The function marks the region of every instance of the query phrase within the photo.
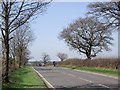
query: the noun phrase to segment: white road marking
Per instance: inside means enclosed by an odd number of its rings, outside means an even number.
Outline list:
[[[75,75],[66,73],[63,72],[63,74],[70,75],[68,76],[77,77]],[[86,79],[80,78],[78,79],[80,79],[91,83],[92,81]]]
[[[75,77],[75,75],[71,74],[66,74],[73,77]]]
[[[56,72],[59,72],[59,70],[56,70]]]
[[[80,78],[78,79],[80,79],[91,83],[92,81],[86,79]]]
[[[100,86],[104,86],[102,87],[108,88],[112,90],[113,90],[113,89],[107,86],[102,84],[97,84]]]
[[[92,81],[82,78],[79,77],[79,79],[92,83],[94,83]],[[98,84],[98,85],[106,88],[110,88],[111,90],[113,89],[107,86],[102,84]],[[68,74],[63,72],[63,74],[70,75],[68,76],[76,77],[76,76],[72,74]]]
[[[48,88],[52,88],[55,89],[44,77],[40,74],[41,73],[37,71],[32,67],[35,72],[39,75],[46,84],[48,87]]]
[[[99,75],[112,78],[117,79],[119,78],[117,77],[111,76],[103,74],[101,74],[93,72],[86,71],[74,69],[76,71],[89,73]]]
[[[118,79],[118,75],[117,77],[108,75],[98,73],[87,71],[84,70],[72,69],[76,71],[89,73],[99,75],[112,78],[117,79]],[[71,68],[67,68],[61,67],[60,68],[65,69],[69,69]]]
[[[76,71],[84,72],[88,73],[95,74],[107,77],[109,77],[113,78],[118,79],[118,78],[111,76],[106,75],[93,72],[86,71],[74,69]],[[40,74],[41,73],[37,71],[32,67],[36,72],[45,82],[46,83],[47,83],[49,88],[53,88],[55,90],[55,89],[44,77]],[[113,89],[105,85],[101,84],[96,84],[103,87],[108,88],[112,90],[113,90]],[[79,79],[92,83],[94,83],[92,81],[82,78],[79,77]],[[74,77],[77,77],[75,75],[66,73],[64,72],[61,73]],[[63,69],[65,69],[64,67]],[[69,69],[68,67],[67,69]],[[56,71],[58,71],[57,69]]]

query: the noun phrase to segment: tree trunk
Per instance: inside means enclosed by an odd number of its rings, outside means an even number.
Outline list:
[[[63,59],[60,60],[63,61]]]
[[[87,59],[91,59],[91,57],[89,56],[87,56]]]
[[[20,54],[19,59],[19,68],[21,68],[22,64],[22,48],[20,46],[19,50],[20,48],[19,56]]]
[[[46,65],[46,61],[44,61],[44,65]]]
[[[88,52],[86,52],[87,59],[91,59],[90,53]]]
[[[15,71],[16,69],[15,58],[15,56],[13,56],[13,61],[14,67],[13,65]]]
[[[5,82],[8,83],[9,81],[8,75],[9,71],[9,26],[8,25],[9,21],[8,8],[8,3],[6,3],[5,18],[6,16],[5,21],[5,38],[4,39],[5,43],[5,47],[6,59],[6,67],[5,78]]]
[[[87,59],[91,59],[91,51],[92,45],[90,43],[90,46],[88,50],[86,52]]]
[[[6,67],[5,78],[5,82],[8,83],[9,81],[8,75],[9,71],[9,34],[7,29],[6,31],[6,36],[5,43],[5,47],[6,53],[5,51],[6,55]]]
[[[20,54],[19,61],[19,68],[21,68],[21,56]]]

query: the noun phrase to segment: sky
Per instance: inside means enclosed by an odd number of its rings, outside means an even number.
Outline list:
[[[51,61],[55,60],[57,61],[61,60],[57,57],[57,53],[66,53],[68,56],[68,58],[80,58],[84,59],[87,57],[83,54],[81,54],[76,51],[69,48],[63,40],[59,40],[58,35],[59,37],[60,32],[65,28],[71,23],[75,20],[81,17],[85,17],[85,14],[88,10],[87,5],[90,3],[86,2],[52,2],[48,7],[46,11],[41,15],[37,15],[37,18],[33,21],[30,23],[35,39],[31,45],[30,44],[29,48],[31,52],[31,57],[34,57],[30,60],[38,60],[36,61],[42,60],[42,54],[45,53],[51,56]],[[117,57],[118,53],[118,33],[116,32],[115,31],[112,35],[114,39],[113,43],[115,44],[112,46],[111,47],[112,50],[108,52],[103,52],[99,54],[98,55],[96,58],[102,58]]]

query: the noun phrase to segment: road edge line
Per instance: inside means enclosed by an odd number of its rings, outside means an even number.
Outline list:
[[[75,69],[73,70],[83,72],[90,73],[102,76],[107,77],[113,78],[114,79],[118,79],[118,77],[117,76],[113,76],[100,73],[88,71]]]
[[[118,79],[120,77],[118,76],[113,76],[100,73],[90,71],[77,69],[68,68],[66,69],[71,69],[77,71],[83,72],[90,73],[102,76],[107,77],[113,78],[114,79]],[[61,67],[59,67],[65,69],[67,68]]]
[[[33,67],[31,68],[37,73],[39,77],[41,77],[42,80],[48,88],[56,89],[43,77],[40,73],[41,72],[36,71]]]

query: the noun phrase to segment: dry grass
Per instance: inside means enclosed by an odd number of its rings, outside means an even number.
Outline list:
[[[97,68],[102,68],[114,70],[118,69],[119,66],[120,68],[120,63],[119,65],[120,60],[119,60],[116,58],[101,58],[97,59],[90,60],[76,59],[69,59],[65,61],[61,62],[58,62],[58,65],[72,66],[79,67],[84,67]]]

